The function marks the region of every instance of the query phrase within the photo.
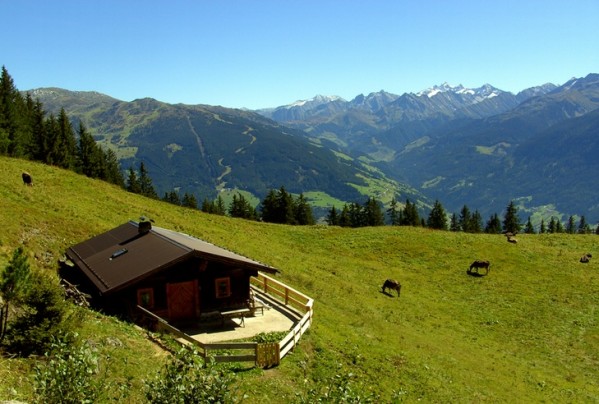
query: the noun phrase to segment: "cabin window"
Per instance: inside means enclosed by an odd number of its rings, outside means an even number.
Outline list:
[[[137,290],[137,299],[138,305],[144,308],[148,309],[152,309],[154,306],[154,296],[153,289],[151,288],[146,288],[142,289]]]
[[[112,260],[119,257],[124,254],[128,252],[129,251],[125,248],[123,248],[116,251],[110,256],[109,260]]]
[[[227,278],[219,278],[215,279],[216,298],[225,298],[230,296],[231,294],[230,282],[230,278],[226,277]]]

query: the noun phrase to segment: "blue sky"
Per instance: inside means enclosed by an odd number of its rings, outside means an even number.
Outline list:
[[[529,87],[546,83],[562,84],[571,78],[599,72],[599,0],[504,0],[439,1],[269,0],[186,0],[155,1],[151,0],[0,0],[2,13],[0,59],[20,91],[41,87],[57,87],[80,91],[97,91],[125,101],[148,97],[171,103],[204,104],[253,109],[283,105],[320,94],[337,95],[349,100],[358,95],[383,90],[397,94],[416,92],[441,83],[478,87],[486,83],[515,93]]]

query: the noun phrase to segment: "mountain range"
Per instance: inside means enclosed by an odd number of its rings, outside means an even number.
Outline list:
[[[596,110],[599,106],[599,74],[590,74],[583,78],[574,78],[560,86],[546,84],[528,89],[516,94],[499,90],[488,84],[476,89],[447,85],[435,86],[415,94],[394,95],[383,91],[359,96],[350,101],[334,98],[329,100],[321,96],[307,102],[293,104],[259,112],[276,120],[282,124],[302,130],[306,137],[336,150],[366,159],[397,181],[407,183],[432,199],[438,199],[451,211],[456,212],[465,204],[486,214],[503,211],[510,200],[518,200],[523,212],[532,215],[585,215],[599,220],[599,195],[595,190],[599,167],[593,155],[599,152]]]
[[[307,194],[315,205],[328,206],[346,201],[359,201],[367,196],[374,196],[386,203],[394,196],[402,202],[408,198],[423,207],[437,199],[451,212],[458,212],[464,204],[484,215],[502,212],[511,200],[516,200],[522,214],[536,217],[584,215],[591,221],[599,220],[599,198],[597,153],[599,149],[599,74],[590,74],[583,78],[575,78],[562,85],[545,84],[513,94],[488,85],[473,89],[443,84],[420,92],[397,95],[382,91],[356,96],[351,102],[335,96],[320,96],[274,108],[252,111],[204,105],[165,104],[149,98],[125,102],[94,92],[74,92],[62,89],[46,88],[28,91],[52,114],[63,108],[75,120],[82,120],[100,143],[116,150],[124,169],[143,160],[159,192],[176,190],[194,193],[202,197],[212,197],[226,189],[238,189],[260,198],[269,190],[285,186],[290,192]]]
[[[55,88],[44,88],[28,91],[32,96],[42,102],[47,113],[57,114],[63,107],[75,123],[83,121],[96,140],[117,153],[123,169],[136,168],[143,162],[159,194],[173,190],[183,193],[193,193],[200,201],[204,198],[214,198],[218,195],[241,192],[257,201],[263,199],[269,190],[284,187],[291,193],[304,193],[308,201],[323,215],[326,208],[334,204],[339,207],[346,201],[364,201],[369,194],[382,198],[396,193],[409,196],[413,200],[427,200],[422,194],[391,179],[374,166],[310,141],[299,130],[283,126],[254,112],[207,105],[166,104],[149,98],[124,102],[96,92],[76,92]]]

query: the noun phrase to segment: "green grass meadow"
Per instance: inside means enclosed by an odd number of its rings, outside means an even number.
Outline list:
[[[595,235],[518,235],[518,244],[509,244],[502,235],[478,235],[391,226],[353,229],[323,226],[297,227],[246,221],[210,215],[134,195],[107,184],[61,170],[26,161],[0,158],[0,265],[3,269],[16,246],[23,245],[30,258],[30,264],[53,274],[65,248],[142,215],[155,219],[155,225],[187,233],[280,269],[279,280],[315,299],[313,324],[296,349],[276,368],[239,370],[236,387],[247,403],[279,403],[296,401],[310,389],[325,387],[336,375],[352,375],[352,389],[376,394],[381,402],[583,402],[599,402],[599,237]],[[117,379],[131,382],[130,402],[142,401],[139,391],[143,378],[154,374],[167,356],[134,327],[89,311],[73,310],[82,319],[80,335],[94,342],[102,354],[110,357],[108,374]],[[0,357],[0,399],[31,400],[31,370],[36,360]],[[478,277],[466,274],[473,259],[488,259],[491,263],[489,275]],[[386,278],[395,278],[402,283],[401,297],[381,293],[381,286]],[[34,187],[25,187],[19,177],[24,169],[33,175]],[[593,253],[590,264],[578,263],[583,253]]]

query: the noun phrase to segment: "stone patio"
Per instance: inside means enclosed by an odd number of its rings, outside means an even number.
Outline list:
[[[254,316],[246,316],[241,322],[241,318],[233,318],[225,319],[223,323],[221,319],[205,320],[192,327],[184,327],[180,329],[194,339],[203,343],[210,343],[230,341],[250,338],[260,333],[277,332],[282,332],[289,331],[301,320],[301,315],[294,310],[284,305],[277,300],[261,292],[254,290],[256,300],[263,305],[263,314],[258,310]]]

